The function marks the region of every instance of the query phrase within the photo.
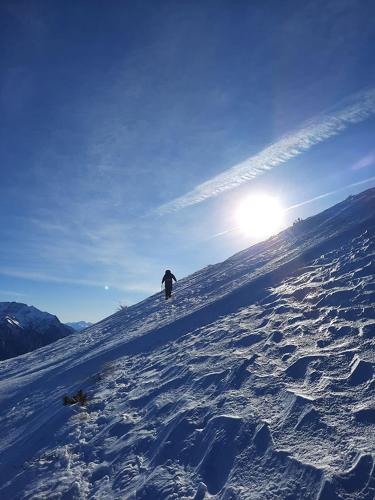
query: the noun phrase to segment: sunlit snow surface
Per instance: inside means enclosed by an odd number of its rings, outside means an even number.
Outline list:
[[[85,331],[20,357],[0,363],[0,478],[0,498],[67,499],[81,498],[184,499],[373,499],[375,495],[375,378],[375,190],[369,190],[215,266],[211,266],[177,283],[173,300],[166,302],[161,293],[106,319]],[[89,394],[88,408],[62,406],[62,395],[75,393],[80,387]]]

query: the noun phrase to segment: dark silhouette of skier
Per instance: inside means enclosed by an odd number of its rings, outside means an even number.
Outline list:
[[[172,293],[172,289],[173,279],[176,283],[177,280],[176,277],[172,274],[170,270],[166,270],[162,280],[162,284],[165,283],[165,298],[166,300],[171,297]]]

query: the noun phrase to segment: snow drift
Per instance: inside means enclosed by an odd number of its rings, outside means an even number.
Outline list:
[[[180,281],[170,302],[159,293],[88,328],[83,335],[72,336],[28,354],[1,363],[0,388],[1,413],[0,498],[54,498],[205,499],[374,499],[375,490],[375,406],[374,402],[375,270],[375,188],[356,196],[220,263],[206,268]],[[89,395],[88,407],[63,406],[62,397],[81,388]]]

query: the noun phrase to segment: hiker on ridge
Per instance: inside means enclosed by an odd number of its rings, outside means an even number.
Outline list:
[[[173,281],[171,280],[177,281],[176,277],[172,274],[170,270],[166,270],[162,280],[162,284],[165,283],[165,298],[166,300],[171,297],[172,293],[172,285]]]

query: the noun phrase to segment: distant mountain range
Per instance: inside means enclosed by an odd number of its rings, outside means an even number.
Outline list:
[[[2,360],[20,355],[46,345],[70,334],[75,333],[73,328],[60,322],[57,317],[46,312],[43,312],[34,307],[22,303],[12,302],[0,302],[0,360]]]
[[[65,324],[72,328],[76,331],[81,331],[87,328],[93,324],[94,323],[83,321],[81,321],[77,322],[70,322]]]

